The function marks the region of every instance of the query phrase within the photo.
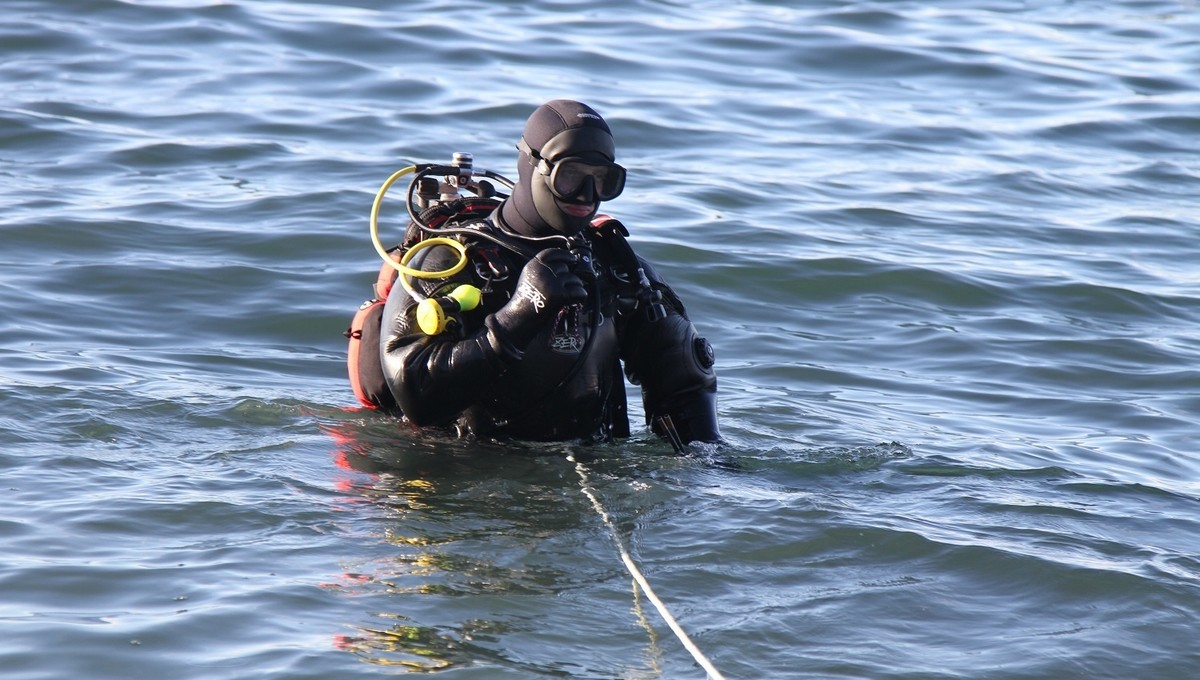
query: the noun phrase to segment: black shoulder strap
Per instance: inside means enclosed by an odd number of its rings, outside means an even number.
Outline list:
[[[663,292],[652,285],[641,262],[627,240],[629,233],[626,227],[618,220],[608,215],[602,214],[593,219],[590,237],[600,239],[607,245],[609,250],[617,259],[617,263],[630,283],[636,286],[636,307],[644,310],[648,320],[657,321],[667,316],[663,303]]]

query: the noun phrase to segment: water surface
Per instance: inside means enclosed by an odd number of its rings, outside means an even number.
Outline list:
[[[1192,678],[1200,664],[1193,637],[1200,618],[1200,346],[1199,247],[1200,22],[1194,1],[698,2],[390,3],[16,1],[0,30],[0,306],[0,664],[7,678],[358,678],[431,671],[445,678],[687,678],[705,674],[631,582],[606,526],[582,491],[572,453],[653,587],[705,655],[729,678]],[[678,458],[637,423],[631,440],[603,447],[473,445],[415,433],[354,406],[344,372],[344,330],[378,270],[366,223],[374,191],[397,168],[466,150],[482,166],[515,176],[515,139],[532,108],[557,96],[587,100],[613,125],[630,186],[606,208],[631,226],[634,245],[672,282],[717,350],[724,447]],[[403,226],[398,203],[389,204],[384,229],[398,240]]]

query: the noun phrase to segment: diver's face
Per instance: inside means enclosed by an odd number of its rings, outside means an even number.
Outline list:
[[[535,202],[543,219],[560,231],[570,234],[584,227],[597,212],[601,201],[613,199],[622,192],[625,180],[625,169],[609,160],[600,152],[587,151],[554,159],[540,159],[533,180]],[[542,213],[543,205],[549,213],[551,204],[556,214]]]
[[[541,218],[556,231],[568,235],[573,235],[586,228],[599,209],[599,201],[595,199],[595,193],[590,187],[568,198],[557,196],[552,187],[552,176],[535,170],[532,179],[531,186],[534,203]]]
[[[611,135],[606,128],[584,125],[566,128],[554,134],[536,149],[529,147],[524,134],[517,146],[528,165],[522,167],[522,182],[528,182],[529,193],[540,220],[557,232],[572,235],[588,226],[590,220],[598,211],[600,202],[617,196],[624,187],[625,169],[615,163],[615,146]],[[527,122],[526,135],[531,126]],[[600,119],[594,113],[591,118]]]

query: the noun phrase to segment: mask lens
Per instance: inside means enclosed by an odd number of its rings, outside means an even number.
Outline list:
[[[626,171],[622,166],[612,163],[598,165],[576,160],[567,159],[555,164],[551,173],[551,189],[556,196],[565,200],[573,200],[585,192],[586,182],[592,182],[597,199],[601,201],[611,200],[620,194],[624,187]]]

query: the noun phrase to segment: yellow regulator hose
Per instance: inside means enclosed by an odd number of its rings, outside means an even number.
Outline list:
[[[428,239],[415,244],[404,256],[400,262],[396,262],[388,253],[380,240],[378,221],[380,207],[388,189],[402,177],[415,171],[416,165],[410,165],[395,172],[382,184],[374,199],[370,215],[370,231],[373,245],[382,259],[400,273],[402,284],[409,290],[408,283],[403,279],[406,275],[414,278],[429,279],[447,278],[456,274],[465,268],[468,262],[465,245],[453,239],[441,237]],[[459,254],[459,261],[449,269],[438,271],[423,271],[407,266],[413,255],[421,249],[437,245],[444,245],[455,249]]]

